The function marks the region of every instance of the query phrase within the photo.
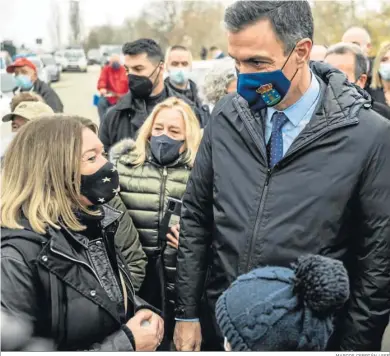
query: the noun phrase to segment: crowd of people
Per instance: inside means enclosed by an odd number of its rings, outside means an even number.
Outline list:
[[[90,119],[63,113],[63,106],[55,91],[37,78],[35,65],[20,57],[6,70],[14,75],[20,87],[3,122],[11,123],[13,133],[1,154],[1,312],[13,328],[2,327],[2,350],[204,351],[379,351],[390,314],[390,163],[386,153],[390,146],[390,42],[382,44],[375,58],[368,57],[372,42],[366,30],[356,27],[347,30],[340,42],[329,47],[313,44],[314,25],[309,1],[235,1],[225,12],[229,57],[216,47],[209,50],[216,62],[199,87],[192,79],[192,51],[181,45],[172,46],[165,53],[153,39],[140,39],[123,45],[124,64],[116,53],[102,69],[97,86],[100,127]]]

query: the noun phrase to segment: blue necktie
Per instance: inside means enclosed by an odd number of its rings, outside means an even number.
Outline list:
[[[270,167],[273,168],[283,157],[283,144],[282,127],[287,123],[288,119],[286,115],[282,112],[275,112],[272,117],[272,131],[270,141]]]

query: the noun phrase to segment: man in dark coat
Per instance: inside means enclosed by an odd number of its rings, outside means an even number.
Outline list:
[[[363,53],[366,58],[366,65],[367,77],[365,89],[367,90],[370,86],[372,79],[372,74],[375,57],[369,57],[369,53],[371,52],[372,48],[371,36],[365,28],[359,27],[354,26],[346,30],[342,37],[342,42],[347,43],[352,43],[358,45],[361,49]]]
[[[192,106],[202,124],[203,119],[192,103],[185,97],[180,95],[164,84],[163,74],[164,72],[164,56],[160,47],[156,42],[150,39],[140,39],[130,43],[126,43],[123,47],[123,51],[125,58],[125,66],[128,72],[129,89],[129,93],[122,97],[116,105],[108,110],[99,132],[99,136],[107,151],[116,143],[126,138],[135,138],[138,131],[146,119],[151,113],[156,105],[173,96],[178,97],[182,99]]]
[[[339,43],[329,48],[325,57],[325,61],[341,71],[345,74],[348,80],[363,89],[366,88],[366,84],[368,79],[367,70],[367,65],[366,67],[367,60],[359,46],[347,43]],[[372,102],[373,110],[384,117],[390,120],[390,107],[371,98]]]
[[[15,73],[16,80],[19,87],[21,91],[32,91],[40,95],[44,100],[46,104],[52,108],[55,113],[59,113],[63,112],[63,105],[59,97],[55,91],[46,83],[42,81],[38,78],[36,66],[30,61],[26,58],[17,58],[14,63],[7,67],[7,73]]]
[[[235,59],[238,72],[238,93],[225,96],[214,109],[212,118],[206,128],[183,200],[177,270],[177,293],[175,343],[178,350],[199,350],[203,334],[204,349],[222,349],[223,340],[215,324],[214,314],[216,301],[223,291],[240,275],[260,266],[271,265],[288,266],[301,255],[310,254],[326,255],[341,260],[350,274],[351,296],[344,309],[337,315],[335,332],[327,348],[338,350],[380,350],[382,336],[389,319],[390,251],[390,123],[371,109],[371,105],[339,71],[325,64],[314,62],[310,69],[309,62],[313,36],[313,19],[309,3],[305,1],[240,1],[228,7],[225,16],[228,32],[229,54]]]

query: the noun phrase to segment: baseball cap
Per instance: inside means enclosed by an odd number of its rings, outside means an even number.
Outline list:
[[[8,66],[6,70],[7,70],[8,73],[13,73],[15,72],[15,68],[20,67],[27,66],[31,68],[35,71],[37,71],[37,69],[35,65],[30,61],[26,58],[17,58],[12,64]]]
[[[47,115],[54,114],[54,111],[46,104],[42,102],[21,102],[15,109],[14,111],[4,116],[2,119],[3,122],[7,122],[12,120],[14,116],[19,116],[27,120],[31,120]]]

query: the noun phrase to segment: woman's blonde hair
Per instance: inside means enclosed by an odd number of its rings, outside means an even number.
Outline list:
[[[179,111],[183,118],[185,125],[185,145],[186,149],[185,153],[184,162],[192,168],[201,139],[201,133],[199,121],[190,106],[182,100],[172,96],[156,106],[150,115],[145,121],[139,131],[135,144],[134,154],[135,158],[132,163],[137,166],[144,164],[146,159],[148,143],[151,136],[154,120],[161,110],[166,109],[173,109]]]
[[[390,41],[381,44],[380,48],[375,59],[373,68],[372,73],[372,79],[371,88],[374,89],[381,89],[383,86],[382,80],[379,74],[379,70],[381,62],[383,58],[390,49]]]
[[[0,206],[0,223],[2,227],[13,229],[23,229],[19,222],[22,213],[28,220],[32,228],[35,232],[43,234],[48,224],[58,230],[60,222],[73,231],[79,231],[84,229],[75,215],[75,208],[91,214],[88,209],[82,206],[79,200],[81,175],[80,170],[82,151],[82,131],[85,126],[79,121],[75,120],[70,116],[57,115],[30,122],[23,126],[12,141],[4,157],[3,167],[1,177],[2,184]]]

